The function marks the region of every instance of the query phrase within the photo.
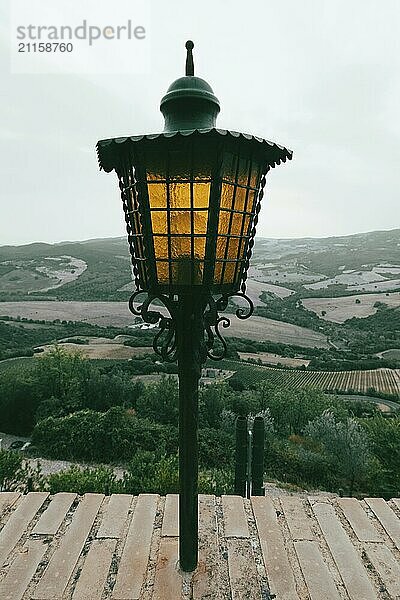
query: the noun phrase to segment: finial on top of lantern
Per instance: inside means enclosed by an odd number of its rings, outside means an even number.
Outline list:
[[[185,74],[187,76],[194,76],[194,67],[193,56],[192,51],[194,47],[194,45],[193,41],[189,40],[188,40],[185,45],[185,46],[187,50],[186,65],[186,69]]]

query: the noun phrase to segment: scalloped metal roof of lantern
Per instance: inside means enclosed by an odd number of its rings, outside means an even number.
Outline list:
[[[154,140],[159,138],[186,137],[197,134],[203,135],[213,133],[222,136],[229,136],[232,138],[240,138],[246,140],[250,143],[260,145],[266,151],[266,159],[269,166],[273,168],[275,166],[292,159],[293,152],[290,150],[273,142],[248,134],[216,128],[208,129],[196,129],[167,132],[115,138],[100,140],[97,144],[97,152],[100,169],[109,172],[115,168],[121,155],[121,149],[125,150],[133,144],[146,140]]]

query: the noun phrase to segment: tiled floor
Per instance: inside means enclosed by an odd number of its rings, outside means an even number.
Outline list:
[[[316,600],[389,600],[400,599],[400,500],[364,499],[286,496],[276,497],[254,497],[250,501],[234,496],[199,496],[199,566],[193,574],[182,574],[178,567],[178,497],[173,495],[162,497],[150,494],[141,496],[88,494],[82,497],[63,492],[52,497],[45,493],[18,494],[2,492],[0,496],[0,600],[7,600],[151,600],[207,599]]]

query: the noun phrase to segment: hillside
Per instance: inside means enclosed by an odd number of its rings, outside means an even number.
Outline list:
[[[269,239],[257,238],[249,273],[249,289],[257,300],[262,291],[269,291],[280,297],[285,297],[298,290],[301,296],[331,296],[346,293],[391,291],[400,289],[400,229],[341,237],[286,239]],[[51,298],[67,300],[125,300],[132,286],[128,248],[125,238],[113,238],[53,244],[35,243],[22,246],[0,246],[0,300]]]
[[[257,238],[247,281],[247,290],[255,305],[255,317],[244,324],[232,318],[232,328],[224,333],[261,342],[265,340],[300,347],[323,347],[353,353],[345,358],[350,360],[369,359],[377,353],[400,349],[400,229],[359,234],[344,237],[289,239],[269,239]],[[52,244],[35,243],[22,246],[0,246],[0,315],[52,321],[56,319],[79,321],[109,326],[126,327],[134,322],[125,305],[133,288],[126,238],[114,238]],[[317,366],[327,370],[338,367],[328,362]],[[364,364],[363,368],[377,368],[375,364]],[[360,367],[348,364],[342,368],[352,369]],[[232,303],[227,310],[233,312],[235,307]],[[393,364],[381,364],[390,368]]]

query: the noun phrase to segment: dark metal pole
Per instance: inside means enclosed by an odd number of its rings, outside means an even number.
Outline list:
[[[263,495],[264,458],[264,445],[265,431],[264,420],[261,416],[254,419],[253,430],[253,441],[252,464],[252,495],[257,496]]]
[[[176,327],[176,337],[178,353],[179,399],[179,483],[180,487],[179,502],[179,557],[181,570],[192,571],[196,568],[198,560],[198,387],[203,359],[202,355],[203,319],[204,304],[199,296],[188,294],[179,297]]]
[[[247,460],[247,418],[243,416],[239,416],[236,421],[236,438],[235,461],[235,481],[234,490],[235,494],[245,497],[246,495],[246,482]]]

